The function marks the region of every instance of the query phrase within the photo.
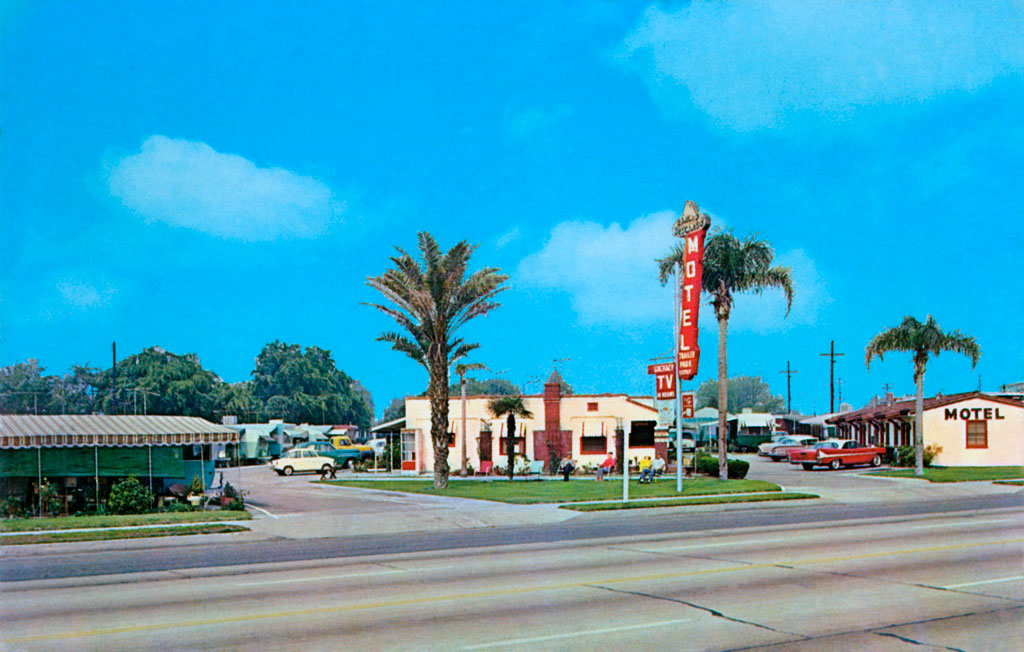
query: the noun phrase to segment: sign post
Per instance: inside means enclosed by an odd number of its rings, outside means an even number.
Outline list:
[[[673,236],[684,239],[684,256],[681,266],[676,271],[675,331],[676,339],[676,363],[678,378],[682,380],[691,380],[696,376],[699,363],[698,320],[702,282],[704,242],[710,223],[709,215],[700,213],[698,205],[691,200],[687,200],[682,214],[673,227]],[[685,407],[682,392],[677,390],[676,449],[677,492],[682,492],[682,421]],[[693,415],[693,398],[690,392],[689,414]],[[696,448],[693,455],[696,461]]]

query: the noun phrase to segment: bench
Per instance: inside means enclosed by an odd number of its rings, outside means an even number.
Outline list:
[[[532,477],[536,477],[536,479],[540,480],[543,471],[544,463],[543,461],[532,461],[529,465],[522,473],[528,481]]]

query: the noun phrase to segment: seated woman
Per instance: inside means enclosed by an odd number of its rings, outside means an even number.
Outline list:
[[[652,483],[653,477],[652,462],[650,456],[644,456],[639,462],[638,466],[640,473],[639,483]]]

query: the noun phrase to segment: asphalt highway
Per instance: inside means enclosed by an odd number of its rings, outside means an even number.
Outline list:
[[[313,540],[139,550],[3,560],[0,647],[11,650],[521,650],[617,650],[621,649],[830,651],[1019,650],[1024,636],[1024,510],[1017,495],[943,505],[833,506],[827,511],[768,509],[695,515],[657,510],[575,519],[552,527],[492,529],[351,540]]]

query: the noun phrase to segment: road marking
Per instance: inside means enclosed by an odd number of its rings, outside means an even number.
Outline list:
[[[278,519],[279,517],[266,510],[256,506],[250,504],[246,504],[247,507],[257,510],[271,517],[271,518]]]
[[[690,549],[743,545],[760,545],[764,543],[769,543],[786,541],[790,541],[793,539],[788,537],[786,538],[765,539],[759,540],[749,540],[734,542],[697,544],[656,549],[656,552],[661,552]]]
[[[257,586],[279,584],[322,581],[329,580],[389,574],[405,573],[426,572],[421,570],[413,570],[396,569],[392,570],[376,571],[370,572],[323,576],[277,580],[271,580],[256,582],[235,583],[236,586]]]
[[[584,636],[591,636],[628,631],[673,625],[692,621],[688,619],[676,619],[678,620],[662,621],[653,623],[610,628],[537,637],[516,639],[499,642],[482,644],[462,647],[461,650],[475,650],[549,641]]]
[[[972,521],[962,521],[956,524],[948,523],[941,523],[919,526],[915,526],[909,529],[928,529],[954,527],[961,527],[965,525],[974,525],[1000,523],[1010,522],[1017,523],[1021,523],[1016,519],[994,519],[996,520]]]
[[[594,583],[609,584],[660,581],[722,573],[766,569],[778,569],[784,564],[793,567],[807,565],[902,555],[916,555],[921,553],[1024,543],[1024,538],[935,546],[837,557],[732,566],[692,571],[680,571],[610,578],[589,578],[583,581],[535,586],[490,590],[447,595],[440,595],[289,610],[278,610],[245,615],[137,625],[56,633],[49,633],[4,639],[6,644],[13,645],[52,640],[64,640],[147,631],[182,629],[276,619],[298,618],[317,615],[334,614],[462,600],[475,600],[546,591],[592,588]]]
[[[1016,576],[1011,577],[971,582],[949,585],[941,588],[949,589],[960,588],[964,587],[998,583],[1019,580],[1024,580],[1024,576]]]

